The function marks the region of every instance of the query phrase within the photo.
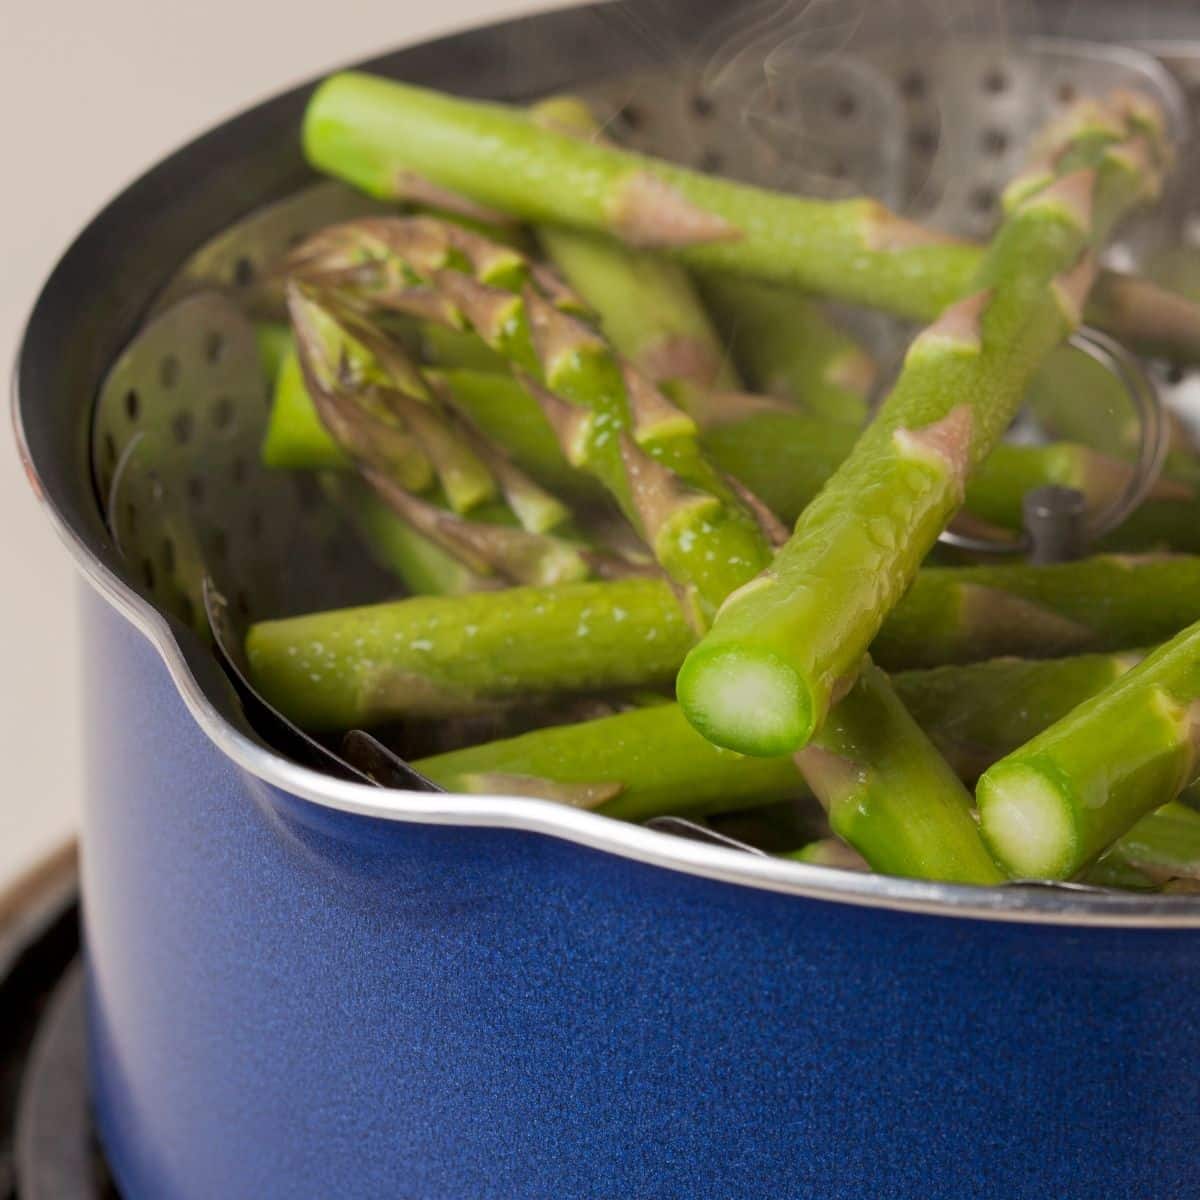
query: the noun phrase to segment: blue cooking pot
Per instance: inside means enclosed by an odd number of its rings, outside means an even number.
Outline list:
[[[177,263],[240,214],[307,181],[294,138],[307,89],[298,89],[217,128],[148,173],[102,212],[61,260],[32,313],[17,372],[16,423],[29,476],[84,576],[88,782],[81,842],[94,1102],[104,1147],[126,1200],[397,1197],[406,1200],[780,1200],[1190,1197],[1200,1193],[1200,897],[1138,897],[1031,888],[977,889],[846,873],[689,841],[542,801],[387,790],[328,777],[286,759],[258,739],[205,644],[159,605],[121,556],[101,516],[86,443],[96,389]],[[388,56],[368,68],[477,94],[522,98],[572,83],[582,62],[595,73],[642,64],[650,49],[618,24],[577,10],[491,28]],[[725,9],[680,2],[663,19],[699,38]],[[1174,21],[1193,19],[1184,0],[1160,10]]]

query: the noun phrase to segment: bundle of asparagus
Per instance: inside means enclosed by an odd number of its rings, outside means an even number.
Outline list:
[[[776,804],[818,803],[829,839],[795,851],[803,860],[981,885],[1032,873],[1151,889],[1194,877],[1197,817],[1174,799],[1195,776],[1192,728],[1200,634],[1143,657],[1194,619],[1200,599],[1200,560],[1181,555],[1102,556],[1055,566],[921,566],[939,532],[964,500],[974,519],[1015,532],[1025,491],[1047,482],[1076,487],[1098,508],[1129,482],[1122,444],[996,445],[1041,363],[1087,312],[1155,348],[1200,352],[1200,315],[1135,279],[1104,276],[1093,290],[1095,256],[1124,212],[1154,197],[1170,155],[1156,111],[1132,95],[1081,104],[1047,134],[1032,168],[1008,190],[1006,220],[987,251],[915,228],[865,200],[827,205],[737,186],[627,154],[606,142],[581,104],[561,97],[528,113],[468,103],[360,76],[337,76],[313,96],[304,136],[313,163],[379,194],[453,205],[453,193],[527,223],[544,261],[513,237],[427,215],[357,221],[319,232],[284,263],[292,328],[261,337],[276,396],[263,458],[271,467],[314,470],[372,548],[417,597],[255,625],[246,640],[252,675],[268,701],[314,732],[598,698],[609,715],[452,751],[416,764],[427,777],[453,790],[527,794],[633,821],[667,813],[703,818]],[[873,365],[797,286],[936,322],[914,342],[893,393],[864,432]],[[1186,450],[1118,543],[1137,550],[1195,550],[1200,543]],[[1157,308],[1157,323],[1133,312],[1132,295]],[[968,787],[981,775],[979,820]]]

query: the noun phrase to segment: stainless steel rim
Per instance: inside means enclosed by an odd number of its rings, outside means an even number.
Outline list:
[[[12,391],[12,416],[22,462],[47,515],[86,580],[148,639],[161,656],[189,712],[217,749],[240,767],[262,781],[313,804],[376,819],[436,825],[503,828],[554,837],[650,865],[727,883],[819,900],[937,916],[1062,925],[1200,929],[1200,896],[1143,896],[1083,893],[1040,887],[985,888],[934,883],[843,871],[704,844],[547,801],[518,797],[401,792],[337,780],[288,761],[244,736],[229,724],[205,696],[165,618],[100,562],[46,497],[24,436],[14,375]]]

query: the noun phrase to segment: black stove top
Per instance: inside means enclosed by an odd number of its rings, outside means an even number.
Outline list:
[[[83,990],[80,962],[76,867],[73,851],[64,851],[37,869],[0,898],[0,1200],[117,1200],[118,1195],[110,1180],[92,1133],[86,1087]]]

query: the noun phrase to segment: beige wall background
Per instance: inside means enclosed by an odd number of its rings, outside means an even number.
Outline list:
[[[40,0],[36,4],[0,0],[0,143],[5,148],[0,201],[0,364],[9,378],[25,314],[60,251],[101,204],[161,155],[223,117],[277,90],[340,63],[471,24],[557,6],[553,0],[344,0],[328,7],[278,0],[206,0],[202,5],[145,0]],[[0,890],[25,866],[71,835],[84,786],[78,685],[81,644],[76,630],[73,569],[28,490],[6,421],[0,436]]]

